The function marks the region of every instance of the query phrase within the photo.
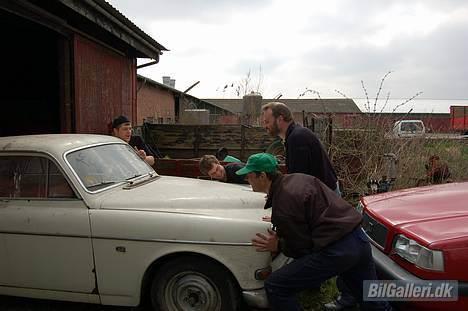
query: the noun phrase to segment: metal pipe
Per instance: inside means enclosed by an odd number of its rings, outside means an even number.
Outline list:
[[[183,92],[184,94],[191,90],[191,89],[200,83],[200,81],[198,81],[192,85]]]
[[[136,68],[138,69],[153,65],[158,63],[158,61],[151,61],[153,62],[144,63],[146,64],[138,65]]]

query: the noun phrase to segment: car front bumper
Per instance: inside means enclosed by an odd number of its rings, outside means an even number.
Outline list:
[[[252,307],[261,308],[268,308],[268,302],[265,290],[263,289],[259,289],[255,290],[251,290],[245,291],[242,292],[244,300],[248,306]]]
[[[261,309],[266,308],[270,307],[267,299],[266,293],[264,289],[258,289],[254,290],[247,290],[242,292],[244,300],[249,306],[259,308]],[[274,259],[271,264],[271,267],[273,272],[288,264],[293,261],[293,259],[285,256],[283,253],[279,253]]]

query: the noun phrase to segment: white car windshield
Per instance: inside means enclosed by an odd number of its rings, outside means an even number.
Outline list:
[[[84,186],[90,191],[96,191],[113,185],[149,175],[156,175],[155,171],[139,157],[129,145],[123,144],[106,144],[77,150],[67,154],[66,158],[69,163]]]

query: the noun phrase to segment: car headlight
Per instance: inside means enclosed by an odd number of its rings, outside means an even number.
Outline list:
[[[393,250],[397,254],[403,258],[419,267],[430,270],[439,271],[444,271],[444,262],[443,255],[442,251],[431,250],[421,245],[414,240],[410,239],[403,235],[398,235],[395,239]]]

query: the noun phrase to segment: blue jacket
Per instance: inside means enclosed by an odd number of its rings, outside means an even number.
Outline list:
[[[317,136],[309,129],[298,124],[292,123],[288,128],[285,139],[286,159],[287,173],[301,173],[314,176],[320,180],[332,190],[335,190],[337,185],[337,176],[328,156]]]

